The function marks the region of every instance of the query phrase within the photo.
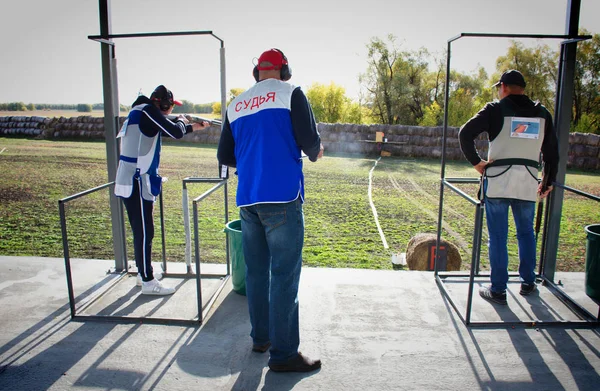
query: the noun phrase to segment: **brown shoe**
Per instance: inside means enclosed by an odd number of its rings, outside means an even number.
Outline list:
[[[271,342],[270,341],[263,344],[254,344],[252,350],[254,352],[263,353],[269,350],[270,346],[271,346]]]
[[[319,359],[315,360],[310,359],[302,355],[302,353],[298,352],[298,355],[290,359],[283,363],[279,364],[269,364],[270,369],[275,372],[308,372],[316,370],[321,368],[321,362]]]

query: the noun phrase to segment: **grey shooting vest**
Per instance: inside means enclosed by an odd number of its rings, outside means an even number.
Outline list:
[[[505,115],[502,129],[499,134],[489,145],[488,160],[493,162],[488,165],[484,174],[485,190],[485,198],[500,198],[515,199],[535,202],[537,198],[540,150],[543,142],[545,126],[545,119],[540,117],[518,117]],[[540,105],[539,110],[543,110]]]

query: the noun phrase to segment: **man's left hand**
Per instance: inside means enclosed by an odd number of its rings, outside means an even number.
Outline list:
[[[194,131],[203,130],[209,127],[210,125],[210,123],[206,121],[202,121],[201,123],[197,122],[192,123],[192,127]]]

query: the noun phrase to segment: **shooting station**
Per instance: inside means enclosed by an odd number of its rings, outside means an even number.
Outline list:
[[[229,221],[227,177],[217,175],[212,178],[201,178],[189,177],[183,179],[183,204],[186,247],[186,270],[174,271],[168,270],[166,251],[164,220],[165,216],[162,193],[158,196],[161,233],[163,277],[184,280],[195,280],[196,306],[195,314],[185,318],[171,316],[172,311],[165,311],[166,315],[153,316],[160,311],[147,303],[142,303],[139,307],[147,307],[142,314],[123,316],[107,307],[107,303],[116,302],[120,296],[127,295],[128,287],[134,279],[127,279],[131,275],[136,276],[138,271],[130,272],[127,258],[124,214],[121,200],[114,195],[114,184],[120,153],[116,137],[119,129],[119,112],[116,47],[116,39],[140,39],[144,38],[193,36],[212,37],[219,42],[221,109],[223,118],[226,108],[225,42],[211,31],[156,32],[146,33],[112,34],[109,1],[100,1],[100,35],[93,35],[88,38],[101,44],[101,49],[104,101],[104,120],[106,139],[107,166],[109,182],[102,185],[59,200],[59,207],[71,318],[77,320],[114,321],[112,322],[193,325],[201,324],[205,316],[230,278],[230,268],[228,230],[223,237],[223,245],[225,249],[225,270],[218,272],[202,272],[201,268],[198,211],[203,200],[210,196],[218,190],[222,190],[224,219],[223,226]],[[68,202],[104,189],[110,190],[110,204],[115,264],[109,278],[98,284],[97,290],[80,303],[75,298],[67,229],[68,219],[64,208]],[[212,184],[211,188],[192,200],[193,210],[193,227],[190,229],[188,190],[189,184]],[[188,120],[198,122],[206,119],[188,116]],[[192,230],[194,243],[194,268],[192,264]],[[219,120],[207,120],[212,124],[221,125]],[[193,293],[180,288],[180,294]],[[220,172],[215,165],[215,173]],[[178,308],[177,313],[185,312]],[[208,290],[209,295],[202,294]]]
[[[101,44],[106,140],[107,168],[110,182],[60,200],[59,205],[71,316],[75,320],[130,322],[142,322],[160,324],[201,324],[231,275],[229,231],[225,230],[223,242],[225,253],[224,271],[212,273],[202,272],[201,267],[198,212],[203,200],[219,191],[223,190],[223,227],[229,222],[227,175],[215,166],[216,176],[207,178],[191,177],[182,180],[183,196],[182,202],[185,236],[185,270],[174,272],[168,269],[165,247],[164,212],[162,194],[158,195],[160,211],[162,250],[162,265],[165,278],[195,279],[196,308],[194,317],[185,318],[152,315],[122,316],[102,308],[102,299],[120,292],[120,286],[130,274],[127,257],[124,214],[121,201],[112,194],[120,152],[116,137],[119,125],[118,89],[115,48],[117,39],[136,39],[157,37],[204,36],[215,38],[220,44],[219,52],[221,85],[221,114],[224,119],[226,107],[225,52],[224,41],[211,31],[197,31],[111,34],[109,1],[100,1],[100,34],[87,37]],[[548,320],[540,319],[490,321],[472,316],[474,283],[489,278],[489,273],[480,273],[480,255],[482,236],[484,203],[460,189],[459,184],[479,184],[480,178],[446,178],[446,143],[448,135],[448,111],[452,45],[462,39],[500,38],[561,40],[559,75],[555,113],[555,126],[558,133],[560,157],[567,156],[574,80],[575,58],[577,43],[592,37],[578,34],[579,2],[573,2],[567,22],[567,35],[462,33],[448,40],[439,202],[436,244],[429,249],[431,264],[427,263],[442,294],[466,326],[492,328],[522,326],[530,327],[551,326],[570,328],[593,328],[599,325],[599,314],[593,314],[569,295],[560,283],[555,282],[556,264],[564,191],[571,192],[595,202],[600,201],[599,197],[565,185],[567,159],[561,158],[554,192],[538,209],[538,227],[542,227],[542,247],[537,278],[570,312],[575,319]],[[111,220],[115,262],[110,281],[100,283],[92,298],[80,303],[75,299],[67,233],[68,217],[65,212],[65,203],[104,189],[110,190]],[[473,205],[475,212],[470,269],[468,273],[451,271],[446,256],[449,248],[443,244],[442,227],[444,212],[444,192],[446,187]],[[198,183],[212,184],[210,189],[192,200],[193,220],[190,220],[188,187]],[[359,140],[368,143],[376,143],[382,156],[387,156],[385,144],[404,144],[400,141],[390,141],[383,132],[376,132],[374,140]],[[466,301],[457,301],[457,289],[466,297]],[[510,274],[509,286],[516,281],[517,274]]]
[[[556,261],[558,247],[560,223],[565,190],[587,198],[592,202],[600,202],[600,197],[564,185],[565,181],[572,105],[576,51],[577,43],[592,37],[578,35],[579,5],[575,2],[577,9],[571,8],[567,23],[567,35],[507,34],[463,33],[447,40],[447,56],[443,135],[436,254],[442,254],[440,245],[444,207],[444,189],[448,188],[463,198],[474,206],[475,212],[470,270],[468,274],[460,273],[441,272],[439,267],[440,256],[435,257],[434,273],[436,282],[445,297],[465,325],[471,327],[493,328],[522,326],[536,327],[594,328],[599,326],[600,311],[596,314],[592,314],[569,295],[561,284],[555,283]],[[450,178],[445,176],[446,156],[446,144],[448,132],[448,109],[452,48],[452,44],[462,38],[469,39],[474,38],[557,39],[561,40],[555,113],[555,127],[558,135],[560,160],[555,189],[547,199],[543,220],[542,247],[536,280],[552,292],[562,305],[567,307],[573,314],[572,319],[557,320],[543,319],[490,321],[490,320],[473,320],[473,294],[475,281],[489,281],[490,274],[480,272],[480,255],[482,235],[484,202],[468,194],[459,188],[458,184],[478,184],[481,178]],[[468,283],[466,308],[462,309],[449,287]],[[536,232],[539,232],[543,208],[543,201],[539,201]],[[520,283],[518,273],[509,273],[509,287]],[[578,291],[583,287],[577,286]]]
[[[201,23],[216,12],[226,14],[214,24],[225,32],[195,31],[116,34],[111,29],[110,0],[100,0],[100,31],[71,34],[94,50],[100,45],[103,82],[105,144],[45,139],[6,140],[0,147],[0,163],[9,182],[1,188],[10,222],[1,224],[0,237],[11,246],[9,233],[25,240],[13,251],[37,251],[37,245],[49,246],[50,256],[1,256],[0,293],[3,332],[0,347],[0,387],[5,390],[410,390],[597,390],[600,383],[599,303],[586,292],[581,264],[586,225],[600,227],[598,174],[567,169],[576,62],[586,37],[577,29],[581,0],[567,0],[567,31],[560,25],[544,25],[561,35],[462,33],[447,40],[446,84],[443,124],[426,137],[403,125],[364,125],[351,132],[331,131],[336,124],[318,124],[322,135],[330,131],[331,139],[323,138],[326,158],[307,169],[307,229],[304,258],[321,262],[303,268],[297,296],[301,354],[323,360],[322,369],[308,373],[278,373],[268,367],[272,352],[255,352],[247,298],[236,292],[236,262],[227,228],[235,228],[229,188],[237,182],[218,167],[213,140],[206,146],[176,141],[164,149],[161,173],[171,178],[155,198],[154,270],[164,269],[164,286],[177,288],[171,296],[142,295],[131,245],[132,234],[122,200],[113,195],[120,149],[117,137],[120,126],[116,53],[121,53],[121,89],[130,55],[141,61],[155,59],[127,52],[130,41],[137,49],[150,41],[156,49],[189,40],[187,55],[201,45],[204,75],[216,81],[219,63],[222,116],[226,106],[224,37],[232,58],[231,35],[242,45],[265,48],[288,38],[278,28],[307,14],[288,6],[283,18],[271,18],[260,29],[251,24],[266,14],[255,4],[240,3],[229,13],[230,4],[168,3],[119,2],[136,22],[164,26],[150,31],[176,30],[178,19],[185,11],[189,23]],[[486,262],[485,204],[474,195],[480,181],[471,165],[462,158],[453,122],[451,78],[451,59],[465,43],[471,62],[483,59],[473,47],[506,39],[551,42],[561,49],[554,121],[558,135],[560,162],[552,194],[539,208],[537,292],[521,297],[517,273],[510,274],[507,290],[508,305],[494,305],[478,295],[478,287],[491,283]],[[331,19],[349,15],[363,22],[372,18],[383,28],[385,15],[392,23],[414,11],[413,38],[457,15],[468,15],[478,26],[493,20],[503,33],[510,17],[527,32],[554,7],[553,17],[564,15],[564,5],[520,2],[521,14],[500,15],[505,9],[489,10],[481,2],[470,0],[473,10],[440,1],[434,14],[426,7],[398,6],[404,13],[389,12],[390,2],[344,7],[345,14],[325,14],[323,26],[331,30]],[[397,253],[407,240],[421,232],[425,235],[423,255],[418,270],[387,267],[391,253],[393,265],[410,265],[412,256]],[[323,67],[314,55],[319,49],[336,52],[334,59],[342,59],[347,49],[307,40],[300,42],[310,66]],[[511,271],[517,262],[514,225],[508,228]],[[34,197],[45,210],[20,207],[25,197]],[[454,264],[450,240],[457,242],[462,262]],[[600,136],[592,135],[594,142],[594,165],[599,162]],[[57,230],[59,211],[64,257],[55,255],[61,245]],[[342,253],[339,238],[345,235],[353,247]],[[56,57],[63,63],[82,54],[75,52]],[[341,153],[364,156],[326,156],[336,145]],[[248,35],[240,35],[223,21],[236,23]],[[41,29],[55,43],[57,29]],[[138,31],[123,17],[125,32]],[[377,156],[377,144],[393,158]],[[388,244],[383,233],[387,229],[396,239]],[[40,223],[40,234],[26,225]],[[150,65],[157,77],[169,78]],[[219,87],[215,82],[212,94],[217,98]],[[70,95],[72,85],[61,80]],[[473,29],[457,27],[456,34]],[[380,225],[374,206],[380,206]],[[550,49],[553,61],[560,53]],[[48,165],[38,171],[37,162]]]

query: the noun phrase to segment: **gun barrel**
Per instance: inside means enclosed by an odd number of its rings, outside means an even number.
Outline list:
[[[219,119],[212,119],[201,117],[196,115],[188,114],[181,114],[183,115],[189,120],[187,121],[199,123],[206,122],[210,123],[212,125],[222,125],[222,121]],[[177,119],[177,115],[170,114],[167,118],[173,121]]]

